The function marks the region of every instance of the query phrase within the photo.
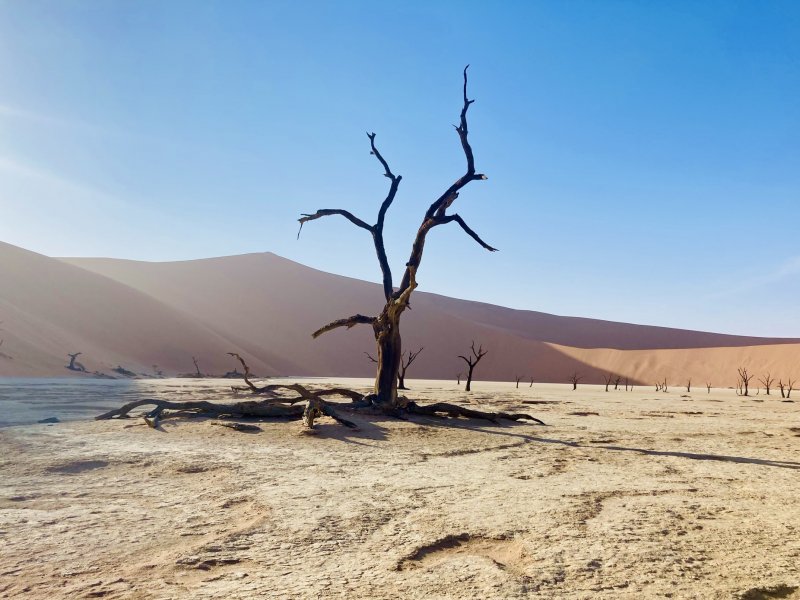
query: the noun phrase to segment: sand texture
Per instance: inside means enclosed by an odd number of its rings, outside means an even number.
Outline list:
[[[599,388],[536,385],[532,388],[477,382],[471,395],[455,389],[455,384],[411,381],[412,397],[527,410],[547,421],[548,427],[415,418],[414,423],[355,415],[361,429],[351,432],[323,418],[315,435],[300,435],[298,423],[260,422],[261,432],[241,433],[206,420],[167,420],[161,432],[146,427],[141,419],[11,427],[0,430],[0,598],[616,598],[800,598],[800,422],[797,405],[775,397],[738,398],[731,390],[656,393],[650,388],[605,393]]]

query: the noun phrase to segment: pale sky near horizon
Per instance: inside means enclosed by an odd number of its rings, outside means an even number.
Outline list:
[[[464,170],[464,157],[453,129],[460,109],[461,68],[470,62],[470,132],[478,169],[490,178],[467,186],[453,208],[499,253],[486,252],[453,225],[431,232],[419,277],[422,290],[514,307],[570,315],[743,334],[800,337],[800,2],[377,2],[43,1],[0,0],[0,240],[53,256],[105,256],[146,260],[174,260],[268,251],[326,271],[378,282],[379,273],[369,234],[334,216],[307,224],[298,242],[296,218],[320,208],[344,207],[372,224],[388,183],[369,151],[365,131],[376,131],[379,149],[404,181],[386,222],[387,249],[398,278],[425,208]]]

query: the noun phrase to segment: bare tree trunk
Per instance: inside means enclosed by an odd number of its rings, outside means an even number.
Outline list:
[[[471,391],[471,384],[473,375],[474,365],[470,365],[468,368],[468,372],[466,384],[465,389],[465,391]]]
[[[402,347],[399,326],[399,314],[393,319],[384,313],[373,326],[378,349],[378,365],[375,382],[374,393],[376,398],[375,403],[379,406],[388,408],[397,406],[397,396],[398,382],[402,356]]]

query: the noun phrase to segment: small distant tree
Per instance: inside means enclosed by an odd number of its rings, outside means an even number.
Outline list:
[[[609,392],[609,386],[612,382],[614,377],[611,373],[607,373],[609,374],[604,375],[605,388],[605,392]]]
[[[86,372],[86,368],[80,362],[76,362],[76,358],[82,354],[82,352],[78,352],[73,354],[66,354],[70,358],[69,363],[66,368],[73,371],[82,372]]]
[[[195,374],[197,378],[202,377],[202,375],[201,371],[199,367],[198,361],[196,357],[192,356],[192,360],[194,364],[196,370]]]
[[[737,370],[738,374],[737,393],[742,396],[749,396],[749,386],[751,381],[754,376],[748,372],[747,367],[739,367]]]
[[[460,382],[463,375],[463,373],[459,372],[457,375],[457,384],[460,385]]]
[[[712,386],[710,382],[707,382],[706,385],[707,389],[707,393],[710,394],[710,393]]]
[[[519,388],[519,384],[523,376],[517,375],[518,376],[515,376],[516,386],[517,390]]]
[[[398,389],[409,390],[405,385],[405,378],[407,370],[409,367],[424,349],[424,347],[420,347],[416,352],[403,352],[401,356],[401,367],[398,376]]]
[[[765,389],[766,395],[770,395],[770,389],[774,383],[774,379],[768,371],[766,375],[759,379]]]
[[[626,392],[629,391],[629,380],[626,376],[625,381],[625,390]]]
[[[790,378],[788,382],[788,387],[786,397],[788,399],[790,399],[790,396],[793,389],[793,386],[795,382]]]
[[[687,393],[690,393],[691,391],[691,379],[692,378],[688,379],[686,386]]]
[[[615,378],[614,385],[614,390],[618,390],[620,382],[621,382],[621,378],[622,377],[618,376]]]
[[[529,387],[532,388],[534,382],[534,378],[532,376],[530,379],[530,383]]]
[[[577,389],[577,384],[582,380],[582,376],[575,372],[569,377],[569,381],[572,383],[573,387],[572,389],[575,390]]]
[[[460,355],[458,356],[468,364],[468,370],[465,391],[471,391],[471,385],[473,377],[473,372],[475,367],[478,363],[488,352],[483,349],[481,344],[476,351],[474,340],[471,344],[471,355],[466,356]]]

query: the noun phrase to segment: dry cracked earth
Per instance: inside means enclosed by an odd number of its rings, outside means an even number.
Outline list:
[[[739,398],[731,390],[655,393],[651,388],[630,392],[548,385],[517,389],[511,384],[480,384],[468,395],[448,383],[413,382],[413,397],[527,411],[543,419],[548,426],[414,418],[408,422],[355,415],[360,430],[349,431],[324,418],[315,435],[301,435],[299,423],[261,422],[257,432],[239,432],[202,419],[170,419],[155,431],[138,419],[99,422],[83,421],[0,429],[0,598],[293,598],[800,598],[800,406],[775,397]]]

